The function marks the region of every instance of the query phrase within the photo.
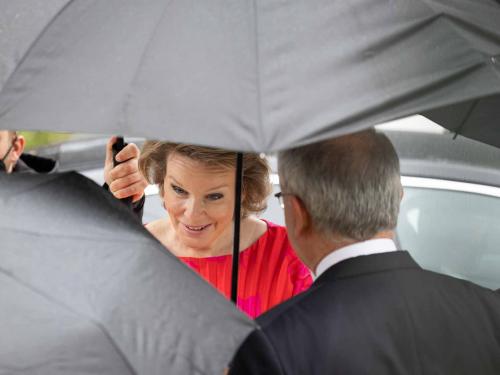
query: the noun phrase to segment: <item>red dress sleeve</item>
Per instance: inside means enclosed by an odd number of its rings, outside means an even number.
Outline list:
[[[238,307],[250,316],[254,318],[276,305],[305,290],[311,285],[312,279],[309,271],[298,258],[292,248],[287,236],[286,228],[266,221],[269,230],[248,248],[240,252],[240,264],[238,282]],[[202,258],[181,257],[181,259],[228,298],[230,294],[231,278],[231,255]]]

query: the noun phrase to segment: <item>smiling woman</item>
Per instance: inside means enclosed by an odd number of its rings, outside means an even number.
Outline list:
[[[233,236],[233,210],[235,203],[235,175],[236,153],[226,150],[164,142],[145,142],[139,164],[141,171],[151,183],[158,184],[167,216],[147,224],[147,229],[168,249],[229,298],[231,282],[231,255]],[[237,306],[252,317],[256,317],[275,305],[305,290],[312,283],[309,272],[296,256],[288,240],[285,228],[259,219],[254,215],[266,209],[266,200],[271,190],[268,162],[256,154],[246,152],[243,156],[243,173],[239,287]]]

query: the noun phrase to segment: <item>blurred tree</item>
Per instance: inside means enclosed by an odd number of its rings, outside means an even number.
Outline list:
[[[65,141],[73,137],[72,133],[65,133],[43,132],[23,131],[19,133],[25,137],[26,141],[26,149],[28,150],[42,146],[58,143]]]

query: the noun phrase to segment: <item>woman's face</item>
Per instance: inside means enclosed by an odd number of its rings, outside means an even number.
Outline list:
[[[169,215],[172,226],[183,245],[194,249],[205,250],[210,249],[222,235],[232,231],[233,213],[235,200],[234,195],[235,182],[234,167],[226,170],[215,170],[208,167],[199,162],[173,152],[167,159],[167,171],[164,181],[164,205]]]

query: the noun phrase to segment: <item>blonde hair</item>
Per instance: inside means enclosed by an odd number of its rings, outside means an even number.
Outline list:
[[[175,154],[183,156],[200,163],[210,169],[217,171],[236,168],[236,152],[215,148],[193,145],[168,142],[154,141],[147,141],[143,146],[139,162],[139,168],[149,183],[158,185],[162,197],[164,193],[164,181],[167,170],[167,161],[170,155]],[[242,217],[246,217],[251,213],[259,213],[267,208],[266,200],[272,189],[269,176],[270,170],[267,160],[254,153],[243,153],[242,211]]]

